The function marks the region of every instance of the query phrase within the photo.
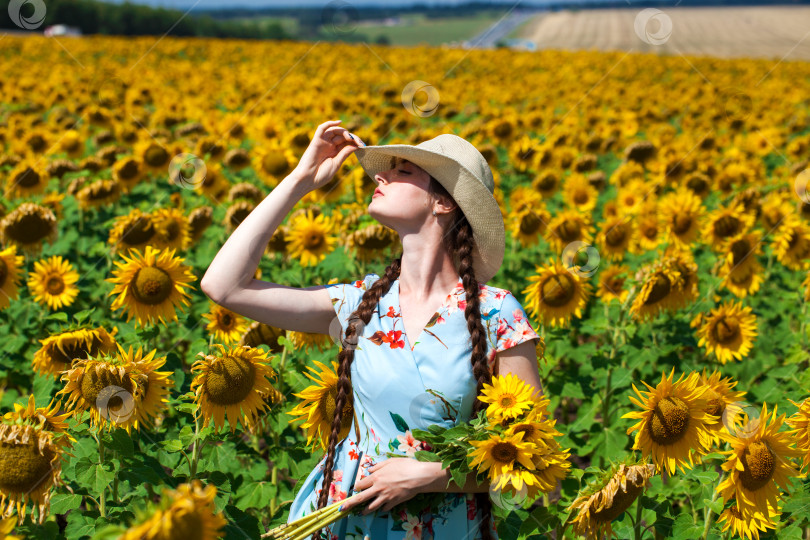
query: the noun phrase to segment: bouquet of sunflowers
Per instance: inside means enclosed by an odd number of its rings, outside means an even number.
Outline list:
[[[490,497],[499,497],[498,506],[506,504],[523,506],[534,501],[539,494],[553,491],[558,481],[566,476],[570,466],[568,449],[561,449],[554,437],[562,435],[553,427],[556,422],[548,413],[549,399],[535,396],[533,388],[514,375],[494,376],[491,384],[485,384],[479,399],[489,405],[469,422],[463,422],[450,428],[433,425],[424,430],[412,428],[411,433],[427,450],[415,450],[414,457],[420,461],[442,462],[442,469],[449,469],[448,488],[452,482],[463,487],[469,475],[473,472],[478,483],[488,481],[490,485]],[[316,531],[359,509],[338,510],[345,501],[341,500],[298,519],[267,532],[263,537],[279,540],[303,540]],[[422,508],[427,504],[438,503],[446,493],[422,493],[404,503],[407,507]],[[389,451],[386,457],[403,457]]]

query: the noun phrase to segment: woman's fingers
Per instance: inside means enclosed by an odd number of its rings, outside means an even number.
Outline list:
[[[339,124],[342,120],[331,120],[325,122],[321,124],[316,128],[315,137],[319,137],[330,127]]]

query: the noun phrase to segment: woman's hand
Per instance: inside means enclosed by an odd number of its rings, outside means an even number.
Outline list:
[[[318,125],[313,138],[301,158],[295,170],[306,184],[306,188],[310,191],[321,187],[331,180],[347,157],[358,148],[366,145],[359,138],[350,134],[348,130],[338,125],[341,120],[331,120]]]
[[[367,515],[381,508],[383,512],[388,512],[396,505],[411,499],[421,491],[423,486],[427,484],[433,477],[429,462],[421,462],[413,458],[396,457],[384,460],[368,469],[371,474],[355,482],[354,490],[361,490],[341,506],[342,511],[371,501],[361,515]]]

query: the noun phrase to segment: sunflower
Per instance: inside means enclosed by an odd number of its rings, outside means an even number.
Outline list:
[[[491,482],[496,482],[495,488],[499,489],[510,479],[515,489],[522,490],[522,483],[528,478],[530,483],[534,484],[534,476],[530,473],[535,467],[532,457],[536,450],[536,445],[523,440],[523,431],[510,435],[501,435],[497,433],[491,433],[488,439],[481,441],[474,440],[468,441],[473,448],[468,455],[470,468],[475,467],[478,473],[483,473],[489,471],[488,478]],[[522,466],[529,475],[508,475],[518,465]]]
[[[18,403],[14,403],[14,411],[5,413],[3,420],[9,424],[20,424],[24,423],[32,425],[37,428],[43,430],[66,437],[70,441],[75,442],[76,440],[68,431],[68,426],[66,420],[71,416],[71,412],[59,413],[61,404],[60,402],[54,403],[52,399],[48,406],[36,408],[34,395],[30,393],[27,405],[23,406]]]
[[[120,183],[116,180],[100,179],[90,183],[78,190],[75,196],[78,201],[80,209],[85,210],[109,206],[119,200],[122,192]]]
[[[634,180],[619,189],[616,199],[617,214],[624,216],[631,216],[640,214],[651,205],[656,203],[654,201],[655,197],[650,197],[654,189],[651,185],[642,180]]]
[[[215,505],[216,487],[210,484],[204,487],[200,480],[194,479],[188,483],[181,484],[175,489],[163,489],[159,506],[153,512],[138,510],[135,518],[136,524],[131,526],[119,536],[119,540],[166,540],[189,536],[201,540],[215,540],[222,537],[222,529],[227,525],[227,521],[221,512],[216,512]]]
[[[211,206],[204,206],[193,209],[188,217],[189,233],[192,241],[198,241],[202,236],[205,231],[212,223],[213,209]]]
[[[781,489],[787,492],[789,488],[789,477],[799,475],[790,458],[802,456],[804,452],[794,447],[793,437],[790,432],[779,432],[785,417],[784,413],[777,419],[777,406],[775,406],[769,418],[767,404],[763,404],[762,412],[758,419],[748,419],[746,414],[745,427],[738,431],[741,436],[722,435],[731,445],[731,450],[721,452],[729,456],[721,468],[729,474],[717,487],[717,492],[723,497],[724,503],[734,498],[741,515],[746,520],[756,511],[769,518],[775,515],[772,511],[777,508]]]
[[[24,540],[23,537],[14,535],[12,534],[16,525],[17,526],[18,518],[13,516],[4,519],[0,519],[0,538],[3,538],[5,540]]]
[[[68,395],[67,407],[77,416],[88,409],[93,424],[102,429],[111,430],[118,426],[130,433],[132,428],[139,429],[139,423],[149,425],[165,406],[169,389],[174,384],[171,379],[171,372],[161,372],[155,370],[165,364],[165,357],[155,357],[155,349],[144,357],[141,347],[134,354],[131,345],[128,351],[117,343],[117,352],[84,359],[77,359],[68,370],[62,372],[61,380],[67,384],[57,394]]]
[[[205,326],[209,334],[213,334],[214,338],[224,343],[231,343],[240,339],[241,335],[245,332],[247,325],[245,318],[238,314],[228,309],[214,303],[210,301],[210,308],[209,313],[201,315],[210,322]]]
[[[615,536],[610,523],[621,516],[650,484],[649,480],[655,473],[655,465],[647,463],[637,463],[628,459],[626,463],[611,464],[610,469],[601,472],[596,479],[592,480],[579,493],[567,510],[578,512],[572,522],[576,533],[591,539],[601,539],[605,534],[609,538]]]
[[[373,260],[381,255],[385,249],[400,244],[399,235],[393,230],[379,223],[373,223],[355,230],[346,236],[346,247],[353,252],[357,259],[366,262]]]
[[[255,416],[266,407],[261,395],[270,395],[274,390],[268,378],[277,379],[276,371],[270,366],[267,354],[259,348],[244,346],[225,347],[220,344],[214,344],[219,353],[212,355],[198,354],[201,358],[192,364],[192,372],[196,374],[190,389],[195,392],[198,413],[204,417],[204,426],[208,426],[212,419],[217,430],[224,426],[226,415],[232,432],[236,429],[237,424],[241,423],[249,430],[252,426],[250,418]]]
[[[150,215],[154,224],[156,233],[153,245],[159,249],[169,249],[184,250],[190,245],[191,241],[190,226],[188,220],[180,209],[176,208],[159,208]]]
[[[733,204],[728,207],[721,207],[708,214],[706,220],[703,233],[703,240],[714,248],[719,248],[729,239],[736,236],[745,234],[753,224],[755,217],[747,213],[741,203]]]
[[[657,211],[644,211],[637,217],[636,228],[637,233],[631,250],[635,253],[642,253],[656,249],[663,240],[664,232],[664,228],[662,220]]]
[[[673,297],[682,280],[678,271],[667,265],[658,262],[650,267],[645,268],[642,272],[643,282],[631,305],[630,311],[633,316],[640,320],[652,319],[662,311],[670,309],[674,301]]]
[[[683,187],[661,199],[660,208],[662,219],[666,227],[670,242],[687,246],[696,241],[700,228],[700,220],[702,212],[702,202],[700,198],[687,188]]]
[[[202,194],[212,201],[219,202],[226,197],[231,185],[230,181],[225,177],[221,167],[218,163],[206,164],[205,177],[202,182],[196,184],[194,190]]]
[[[748,355],[757,332],[756,325],[756,317],[752,312],[750,307],[742,307],[740,302],[729,301],[711,310],[708,315],[704,315],[701,326],[697,332],[699,339],[698,346],[705,347],[707,356],[713,352],[719,361],[724,364],[733,359],[739,360]]]
[[[335,344],[334,343],[328,334],[293,331],[287,331],[287,337],[296,349],[302,349],[307,353],[315,346],[320,352],[331,347]]]
[[[626,216],[609,218],[599,226],[599,231],[596,237],[596,241],[599,248],[600,255],[606,259],[618,261],[622,260],[627,252],[629,251],[634,234],[633,222]]]
[[[34,262],[34,271],[29,273],[28,286],[32,293],[34,301],[53,310],[59,309],[63,306],[67,307],[72,304],[79,291],[75,284],[79,279],[79,275],[73,268],[70,262],[57,255],[45,260]]]
[[[305,402],[296,405],[288,414],[299,417],[289,420],[288,424],[303,419],[307,420],[300,427],[306,431],[308,445],[315,451],[318,446],[311,443],[315,437],[323,450],[327,450],[336,410],[337,386],[338,378],[337,374],[338,366],[337,361],[331,360],[331,369],[319,361],[314,360],[320,371],[307,366],[314,376],[309,373],[303,373],[317,384],[309,386],[300,393],[294,393]],[[341,418],[341,424],[338,440],[343,440],[349,433],[354,418],[353,395],[349,394],[344,405]]]
[[[29,159],[24,159],[13,168],[6,178],[6,184],[5,197],[11,198],[18,197],[26,197],[37,194],[43,193],[47,187],[49,180],[49,176],[47,170],[39,166],[33,161]]]
[[[775,232],[773,243],[773,252],[781,264],[792,270],[801,270],[810,268],[810,226],[800,217],[796,214],[788,214]]]
[[[707,377],[704,369],[699,382],[707,387],[706,396],[708,400],[706,412],[719,421],[708,426],[709,431],[714,435],[714,441],[719,444],[721,440],[719,434],[721,430],[727,434],[726,421],[736,426],[736,422],[742,411],[741,405],[746,393],[745,391],[734,391],[733,387],[737,385],[737,381],[732,381],[731,377],[722,378],[720,372],[716,370]]]
[[[510,421],[520,416],[524,410],[532,407],[534,401],[532,388],[511,372],[503,376],[494,376],[491,384],[484,383],[478,399],[483,402],[489,404],[486,411],[487,418],[494,422]]]
[[[547,265],[536,267],[536,274],[528,278],[531,284],[522,291],[526,296],[528,306],[533,315],[542,319],[543,324],[562,327],[567,325],[572,315],[580,318],[590,296],[591,286],[577,274],[570,272],[556,259]]]
[[[797,447],[804,452],[802,470],[810,465],[810,397],[799,404],[789,399],[792,404],[798,408],[797,412],[786,420],[792,429],[791,433],[794,437],[797,443]]]
[[[253,347],[257,347],[260,345],[266,345],[270,352],[280,352],[284,349],[279,343],[279,337],[286,335],[286,330],[268,325],[254,320],[248,327],[238,341],[237,345],[247,345]]]
[[[251,201],[245,200],[238,200],[228,206],[223,221],[226,231],[230,233],[235,230],[250,213],[254,210],[257,205]]]
[[[565,210],[557,213],[551,220],[546,228],[545,237],[552,249],[556,252],[562,252],[565,247],[569,244],[576,241],[580,241],[588,243],[592,240],[593,230],[588,217],[575,210]]]
[[[763,513],[757,511],[751,512],[744,518],[736,504],[733,505],[723,510],[719,516],[717,521],[718,525],[723,524],[721,531],[725,533],[727,530],[731,529],[732,534],[746,540],[759,540],[759,532],[765,532],[769,529],[776,529],[776,523],[767,516],[772,515],[778,515],[781,511],[769,507],[769,512]]]
[[[595,208],[598,196],[598,190],[590,184],[587,177],[580,173],[572,173],[565,179],[563,187],[563,199],[568,207],[584,213],[589,213]]]
[[[742,298],[757,291],[762,281],[762,268],[756,257],[761,254],[761,241],[762,233],[757,230],[737,235],[728,239],[724,244],[721,250],[721,260],[717,275],[723,278],[722,285],[727,288],[736,296]]]
[[[157,232],[157,226],[155,221],[151,214],[145,213],[137,208],[132,208],[128,214],[117,217],[109,234],[108,243],[111,247],[113,252],[120,250],[124,253],[131,249],[142,249],[151,244],[155,243]]]
[[[534,209],[543,206],[543,197],[538,191],[528,186],[516,186],[509,194],[509,205],[512,213],[519,213],[529,209]]]
[[[531,499],[536,498],[540,491],[548,493],[556,489],[558,482],[566,478],[571,467],[570,456],[570,449],[562,449],[556,439],[547,439],[540,445],[532,457],[535,468],[532,472],[535,480],[534,484],[527,484],[527,496]]]
[[[687,306],[698,298],[698,266],[694,261],[692,252],[678,245],[672,245],[668,247],[662,262],[665,265],[678,273],[679,278],[674,284],[672,291],[667,300],[669,310],[675,310],[680,309]]]
[[[143,255],[138,249],[131,250],[132,258],[122,255],[125,263],[115,262],[119,269],[113,271],[113,277],[105,280],[116,285],[108,296],[117,295],[111,306],[114,311],[124,306],[128,323],[134,315],[140,325],[159,321],[166,325],[167,320],[177,320],[176,308],[182,304],[189,305],[188,299],[189,295],[182,287],[193,288],[190,284],[195,278],[189,267],[182,263],[184,259],[174,256],[174,250],[159,251],[148,245]]]
[[[699,377],[697,373],[683,374],[673,384],[674,368],[668,377],[664,372],[659,383],[655,388],[642,381],[649,390],[644,392],[645,396],[633,385],[633,389],[641,400],[638,400],[631,395],[628,399],[643,410],[624,414],[622,418],[639,419],[638,423],[628,429],[627,434],[637,431],[635,438],[633,449],[642,451],[644,460],[652,453],[657,472],[666,469],[671,474],[675,473],[677,466],[684,470],[694,463],[693,458],[705,454],[711,446],[712,436],[708,426],[719,421],[706,412],[708,399],[705,386],[699,384]]]
[[[112,177],[118,184],[123,192],[128,192],[146,175],[146,168],[143,162],[140,158],[132,156],[124,156],[116,161],[112,166],[111,171]]]
[[[10,304],[10,301],[18,298],[19,294],[19,285],[22,274],[24,262],[24,257],[17,254],[16,246],[12,245],[0,251],[0,310],[7,308]]]
[[[66,451],[67,437],[26,423],[18,424],[9,424],[4,421],[0,425],[0,509],[3,509],[3,517],[9,517],[16,510],[18,523],[22,523],[26,516],[28,502],[32,503],[37,512],[37,523],[42,524],[50,508],[51,488],[65,484],[61,479],[62,465]]]
[[[629,295],[629,291],[625,286],[630,269],[626,266],[622,265],[612,265],[604,269],[599,275],[599,286],[596,294],[603,302],[608,303],[616,299],[622,305]]]
[[[171,149],[152,138],[142,140],[134,145],[133,152],[140,160],[145,167],[147,171],[162,173],[168,170],[168,167],[174,155]]]
[[[323,214],[313,217],[312,211],[308,209],[305,214],[300,214],[293,219],[285,239],[289,245],[290,256],[299,259],[302,266],[314,266],[323,261],[327,253],[331,252],[338,241],[336,237],[332,236],[333,227],[332,220]]]
[[[541,172],[533,179],[531,184],[532,188],[545,198],[549,198],[554,195],[559,185],[562,174],[562,171],[555,169],[546,169]]]
[[[29,202],[24,202],[0,220],[0,243],[8,245],[15,245],[29,254],[36,254],[41,250],[43,242],[53,243],[58,235],[57,221],[54,212],[48,207]]]
[[[517,238],[522,246],[527,247],[537,244],[539,238],[544,232],[550,220],[550,215],[543,204],[532,208],[526,207],[512,214],[511,223],[511,231],[514,237]]]
[[[114,328],[112,333],[108,333],[102,326],[94,329],[82,328],[61,332],[40,340],[41,346],[34,354],[32,362],[33,370],[43,375],[50,375],[56,377],[62,372],[70,368],[74,359],[81,359],[114,352],[116,348],[116,341],[114,337],[118,329]]]

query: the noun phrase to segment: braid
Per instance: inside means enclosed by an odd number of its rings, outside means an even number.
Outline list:
[[[459,270],[466,296],[465,317],[472,344],[471,362],[473,375],[477,382],[477,390],[472,412],[473,417],[477,416],[485,404],[479,398],[484,384],[492,384],[492,376],[487,363],[487,335],[482,322],[480,310],[479,283],[475,276],[473,265],[473,250],[475,245],[472,227],[459,207],[455,209],[452,225],[443,237],[444,244],[458,265]],[[488,493],[475,493],[475,502],[477,507],[481,508],[482,518],[480,529],[482,540],[492,540],[490,524],[492,504]],[[435,180],[431,179],[431,192],[443,194],[450,197],[449,193]]]
[[[341,426],[343,409],[347,401],[352,398],[351,373],[351,365],[354,359],[355,347],[358,341],[356,321],[362,320],[365,325],[370,321],[373,311],[377,308],[380,298],[387,293],[392,283],[399,276],[402,254],[386,268],[384,275],[379,279],[364,293],[357,309],[349,316],[346,332],[342,344],[342,349],[338,354],[338,370],[337,395],[335,399],[335,415],[333,419],[324,469],[324,478],[318,501],[318,509],[326,506],[333,477],[333,472],[335,452]],[[322,537],[322,528],[314,533],[313,537],[318,539]]]

